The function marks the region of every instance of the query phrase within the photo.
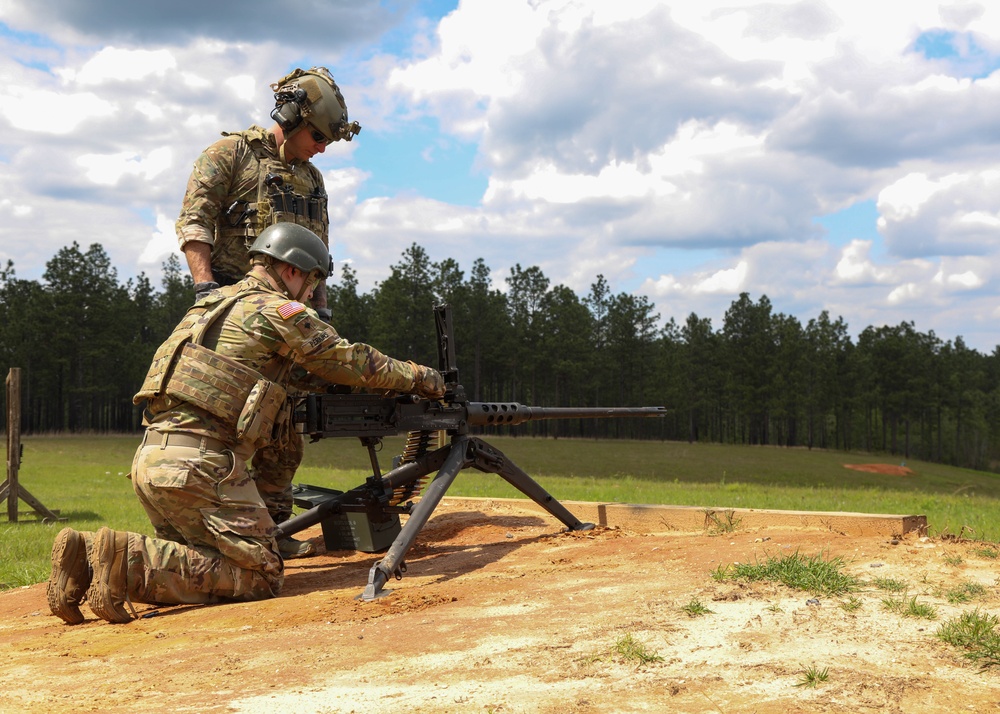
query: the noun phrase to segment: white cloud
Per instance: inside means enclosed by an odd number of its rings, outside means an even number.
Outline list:
[[[720,293],[728,295],[737,294],[742,288],[747,274],[747,265],[746,261],[740,261],[734,268],[718,271],[695,284],[692,289],[694,293]]]
[[[660,198],[673,196],[673,201],[689,204],[701,179],[685,182],[682,177],[703,175],[711,162],[731,163],[739,157],[752,157],[759,154],[764,138],[747,135],[740,127],[725,122],[709,127],[697,122],[689,122],[679,128],[676,137],[666,144],[635,161],[611,161],[595,173],[567,172],[551,161],[539,162],[526,176],[509,180],[493,179],[484,198],[484,204],[502,197],[568,204],[595,199]]]
[[[945,276],[941,273],[937,274],[941,277],[941,282],[950,287],[969,289],[979,288],[984,284],[984,280],[972,271],[968,271],[958,274],[953,274]]]
[[[180,255],[174,225],[174,219],[162,214],[156,214],[155,229],[136,260],[139,265],[156,270],[170,254]],[[185,260],[180,258],[181,266],[185,265]]]
[[[906,283],[893,289],[888,295],[887,302],[891,305],[895,306],[910,302],[915,302],[924,296],[924,291],[921,286],[914,283]]]
[[[2,199],[0,202],[0,211],[6,212],[15,218],[20,218],[29,216],[33,211],[33,207],[29,205],[18,204],[8,199]]]
[[[825,307],[861,328],[868,321],[918,319],[918,329],[989,331],[993,306],[1000,298],[992,267],[1000,256],[1000,174],[994,166],[1000,142],[1000,72],[974,77],[967,69],[973,59],[986,67],[1000,55],[1000,6],[985,3],[726,0],[682,1],[466,0],[440,21],[398,27],[389,45],[372,38],[391,21],[378,4],[345,13],[337,3],[316,11],[320,19],[338,18],[336,50],[312,43],[322,30],[311,23],[293,50],[258,28],[213,9],[184,21],[144,5],[124,18],[108,0],[90,2],[86,13],[65,0],[0,4],[0,20],[13,30],[1,39],[0,154],[0,252],[37,270],[67,241],[92,242],[96,224],[123,273],[160,261],[175,244],[172,227],[192,160],[223,131],[268,123],[269,84],[293,65],[330,65],[364,131],[352,144],[336,144],[317,162],[326,177],[338,260],[351,260],[365,289],[385,277],[387,266],[413,241],[425,246],[435,259],[483,257],[500,280],[515,262],[540,266],[552,280],[585,292],[597,273],[655,298],[664,317],[696,310],[718,316],[740,291],[769,295],[779,308],[812,316]],[[426,173],[446,170],[455,136],[472,143],[488,190],[475,206],[453,204],[427,189]],[[925,59],[913,45],[927,29],[976,33],[955,59]],[[825,212],[877,200],[879,226],[823,231],[814,220]],[[643,263],[652,252],[688,249],[712,254],[700,263],[654,271]],[[419,144],[412,152],[389,153],[412,135]]]
[[[908,173],[883,189],[878,197],[879,227],[894,253],[904,256],[961,255],[984,255],[1000,247],[1000,171],[984,166],[960,172],[945,173],[936,178],[925,172]]]
[[[244,74],[225,78],[224,83],[234,95],[247,102],[252,102],[256,96],[257,82],[254,77]]]
[[[187,86],[193,89],[203,90],[210,88],[214,84],[212,80],[207,77],[191,71],[181,71],[178,78]]]
[[[960,261],[948,260],[942,260],[939,268],[932,280],[933,284],[946,291],[959,292],[977,290],[981,289],[989,282],[992,272],[990,263],[993,261],[980,259],[965,259]]]
[[[123,152],[111,155],[101,155],[87,154],[79,157],[76,162],[85,169],[85,176],[91,181],[98,184],[112,186],[118,183],[123,176],[133,176],[148,180],[155,178],[173,165],[173,151],[167,147],[151,150],[145,157]]]
[[[176,62],[172,53],[166,50],[127,49],[112,47],[107,47],[102,49],[81,66],[79,70],[64,68],[58,72],[67,80],[82,85],[101,85],[110,81],[131,82],[143,79],[153,74],[163,76],[176,68]]]
[[[0,114],[15,128],[26,132],[59,135],[68,135],[90,119],[110,117],[115,111],[113,104],[89,92],[72,93],[68,94],[25,86],[9,87],[9,93],[0,93]]]
[[[910,173],[885,188],[879,193],[878,206],[881,216],[879,220],[879,228],[884,228],[892,221],[901,221],[913,217],[934,196],[956,185],[962,179],[957,175],[946,176],[936,181],[929,179],[925,173]]]
[[[840,259],[835,267],[834,278],[837,282],[858,284],[863,283],[885,283],[891,281],[892,277],[890,271],[876,266],[871,260],[869,256],[872,246],[872,241],[854,240],[842,250]]]

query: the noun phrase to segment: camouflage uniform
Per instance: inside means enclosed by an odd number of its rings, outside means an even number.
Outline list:
[[[247,253],[257,234],[269,224],[288,221],[307,226],[327,245],[329,229],[326,194],[321,172],[309,161],[286,163],[280,159],[274,134],[254,124],[243,132],[227,133],[198,156],[189,179],[176,229],[181,249],[190,240],[212,244],[211,267],[216,281],[223,286],[236,283],[249,271],[250,263]],[[258,450],[254,457],[252,472],[258,489],[273,519],[280,523],[292,515],[292,481],[303,456],[303,442],[299,435],[287,432],[280,435],[279,445]],[[273,180],[267,185],[268,176],[281,178],[280,184]]]
[[[135,456],[132,471],[133,487],[155,528],[156,538],[127,533],[127,599],[133,602],[171,604],[263,599],[278,594],[283,583],[283,565],[273,538],[275,525],[244,466],[255,444],[238,438],[238,425],[178,397],[176,391],[152,392],[159,376],[179,373],[181,362],[165,369],[160,356],[172,350],[163,350],[206,325],[213,307],[238,296],[202,334],[202,346],[282,387],[297,378],[376,389],[418,392],[426,373],[422,367],[390,358],[368,345],[345,341],[310,309],[273,290],[266,282],[251,275],[235,286],[224,287],[196,304],[160,349],[137,399],[147,398],[147,433]],[[269,436],[262,436],[257,443],[266,443]]]
[[[220,285],[235,284],[249,271],[250,263],[247,253],[257,234],[267,225],[287,221],[307,226],[327,245],[329,230],[326,193],[321,172],[310,161],[286,163],[280,160],[275,135],[254,124],[243,132],[223,133],[223,138],[208,147],[196,160],[189,180],[176,227],[180,247],[193,240],[212,244],[211,262],[213,274]],[[281,184],[265,185],[268,175],[280,176]]]

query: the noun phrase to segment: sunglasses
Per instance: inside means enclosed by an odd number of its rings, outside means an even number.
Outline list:
[[[314,128],[310,127],[310,132],[311,136],[315,142],[327,145],[333,142],[326,137],[323,133],[318,130]]]

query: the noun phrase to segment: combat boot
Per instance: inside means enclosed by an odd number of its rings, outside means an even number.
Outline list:
[[[82,533],[67,527],[59,532],[54,542],[51,555],[52,568],[47,587],[47,599],[51,612],[71,625],[81,624],[85,619],[79,607],[85,598],[92,579],[92,572],[88,559],[86,539]]]
[[[124,624],[138,617],[128,598],[127,587],[128,544],[129,534],[125,532],[115,531],[103,526],[95,535],[89,562],[93,573],[92,581],[86,597],[91,610],[99,617],[109,622]],[[125,603],[129,605],[129,611],[124,607]]]
[[[298,540],[290,537],[286,537],[278,541],[278,548],[281,556],[284,560],[308,557],[315,555],[315,547],[311,542]]]

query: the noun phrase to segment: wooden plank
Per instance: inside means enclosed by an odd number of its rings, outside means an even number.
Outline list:
[[[787,511],[739,508],[710,508],[691,506],[683,506],[563,501],[563,505],[580,520],[606,526],[615,526],[639,533],[686,532],[694,533],[719,531],[732,527],[743,529],[779,528],[812,529],[844,533],[850,535],[880,535],[891,537],[913,532],[924,534],[927,528],[927,518],[923,515],[875,514],[840,512]],[[543,509],[530,500],[522,499],[446,497],[445,502],[474,508],[478,504],[488,502],[492,504],[535,511],[544,513]]]

